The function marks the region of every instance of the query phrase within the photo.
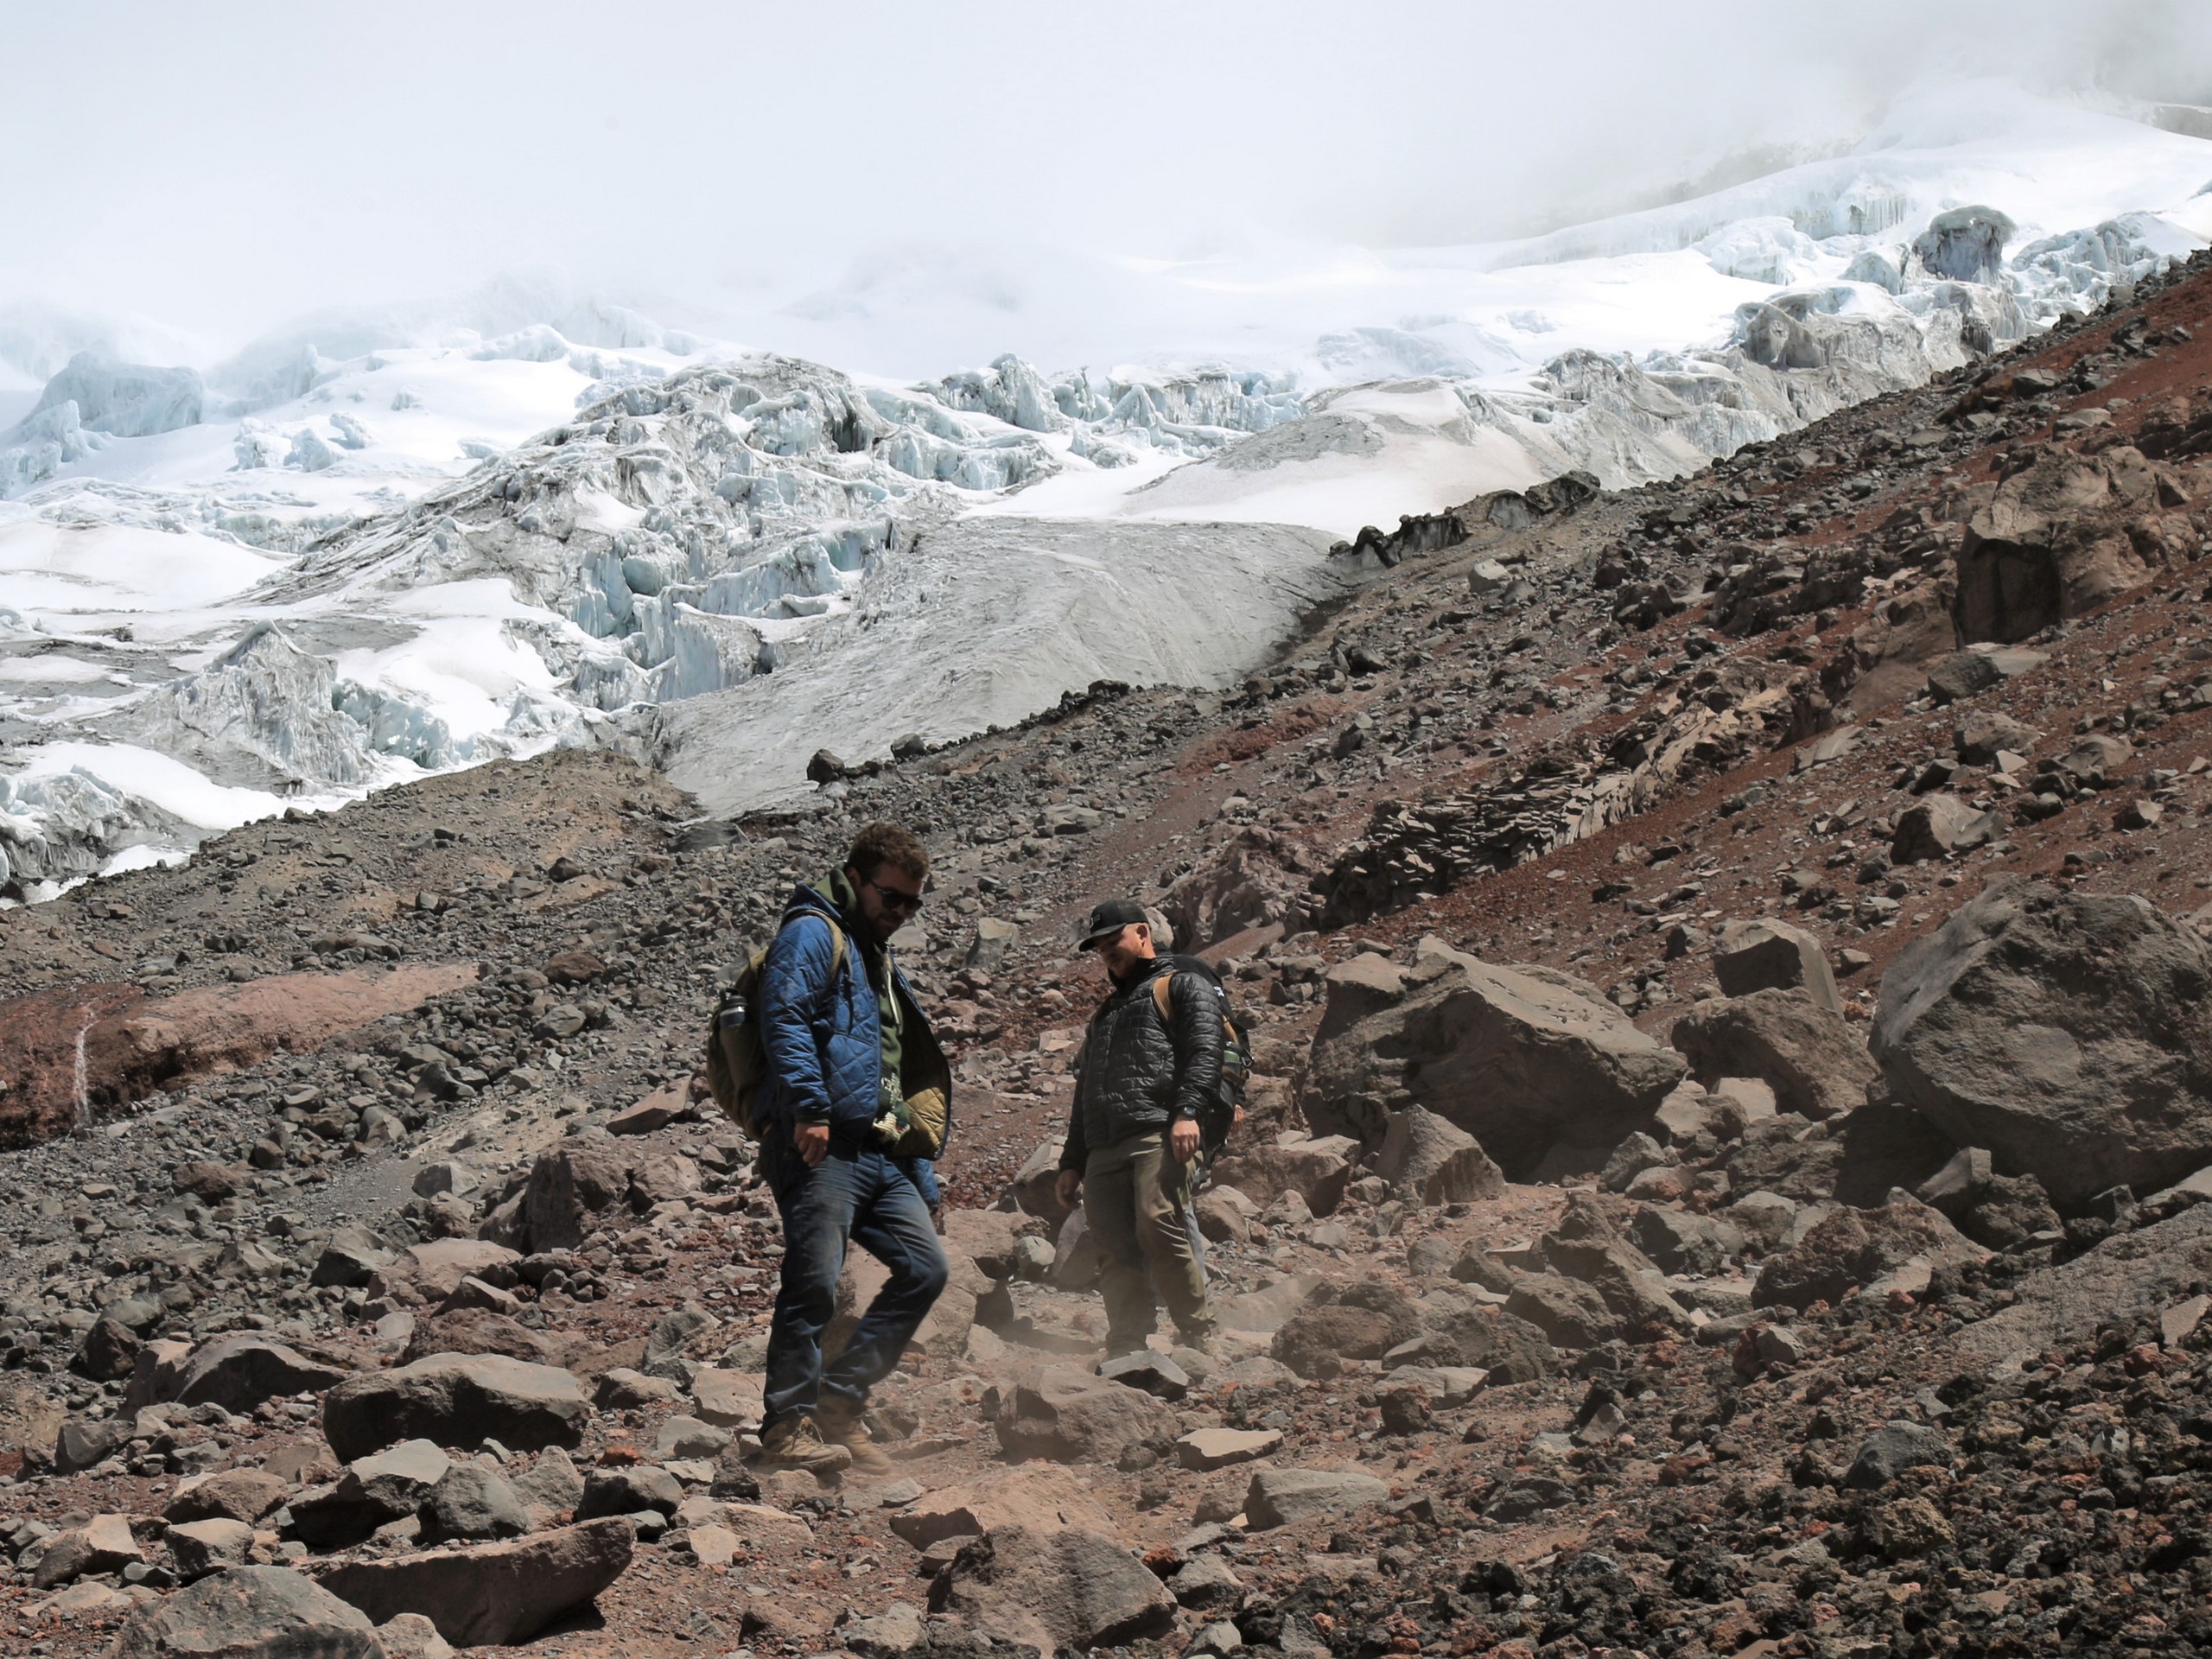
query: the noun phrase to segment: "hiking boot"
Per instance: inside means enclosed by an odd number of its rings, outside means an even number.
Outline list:
[[[827,1398],[818,1405],[815,1422],[818,1433],[832,1450],[842,1451],[849,1457],[850,1467],[857,1473],[879,1478],[893,1471],[893,1463],[874,1443],[862,1417],[862,1409],[858,1406]]]
[[[853,1454],[845,1446],[826,1442],[812,1416],[798,1415],[783,1420],[765,1432],[759,1463],[761,1467],[799,1469],[818,1476],[841,1472],[854,1462]]]

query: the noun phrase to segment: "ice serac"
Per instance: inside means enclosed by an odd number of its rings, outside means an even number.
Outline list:
[[[188,366],[166,368],[111,362],[88,352],[78,353],[45,387],[32,416],[73,403],[78,421],[85,429],[118,437],[151,435],[199,423],[202,417],[207,396],[200,373]]]

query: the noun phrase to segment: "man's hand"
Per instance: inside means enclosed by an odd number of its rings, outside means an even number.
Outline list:
[[[830,1136],[827,1123],[800,1123],[794,1126],[793,1143],[807,1166],[810,1168],[817,1166],[823,1161],[829,1149]]]
[[[1077,1204],[1082,1182],[1081,1172],[1072,1169],[1062,1169],[1056,1174],[1055,1196],[1061,1207],[1071,1211]]]
[[[1172,1126],[1169,1135],[1169,1147],[1178,1164],[1188,1164],[1199,1153],[1201,1143],[1200,1131],[1197,1122],[1189,1119],[1178,1119]]]

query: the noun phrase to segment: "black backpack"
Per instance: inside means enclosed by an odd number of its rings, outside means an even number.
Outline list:
[[[1179,955],[1162,957],[1172,971],[1156,974],[1151,983],[1151,996],[1156,1013],[1173,1034],[1170,1005],[1172,981],[1177,974],[1189,973],[1201,977],[1213,988],[1224,1027],[1224,1049],[1217,1099],[1202,1112],[1199,1122],[1202,1149],[1209,1157],[1217,1151],[1243,1116],[1243,1103],[1253,1071],[1249,1027],[1236,1015],[1225,985],[1212,966],[1196,957]]]

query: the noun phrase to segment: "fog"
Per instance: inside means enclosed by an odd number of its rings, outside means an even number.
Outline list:
[[[202,361],[307,311],[438,300],[507,273],[626,299],[666,319],[731,333],[836,309],[838,294],[920,275],[988,315],[1096,303],[1099,261],[1182,261],[1270,250],[1424,246],[1513,235],[1662,200],[1856,143],[1903,90],[1995,74],[2117,111],[2141,99],[2212,103],[2212,7],[2151,0],[1881,0],[1814,7],[1605,0],[1535,10],[1519,3],[889,5],[379,3],[350,10],[280,4],[58,6],[0,3],[0,314],[33,303],[68,315],[131,319],[130,335]]]

